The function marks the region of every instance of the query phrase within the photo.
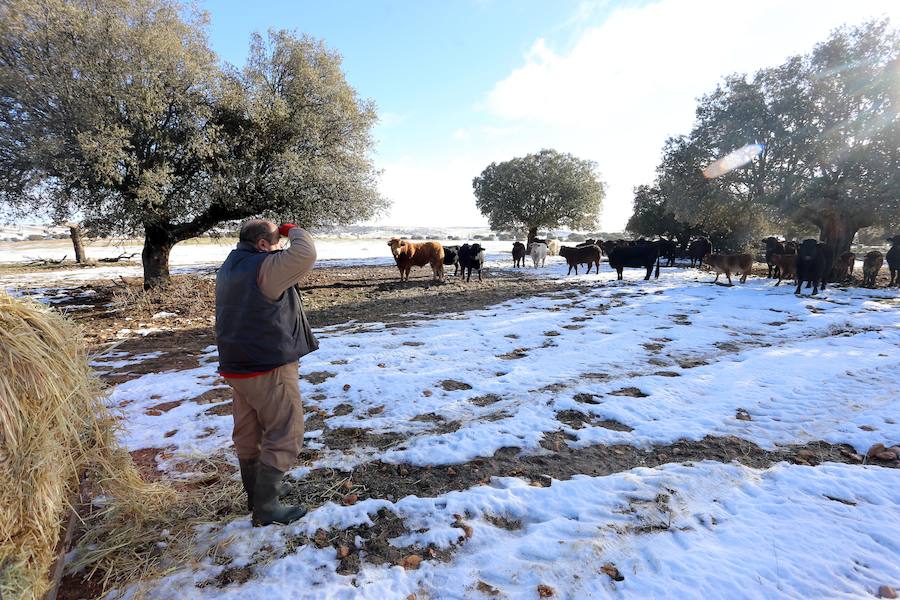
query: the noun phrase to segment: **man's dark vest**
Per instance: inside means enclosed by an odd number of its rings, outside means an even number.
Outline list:
[[[305,316],[297,285],[288,289],[275,301],[269,299],[261,292],[257,281],[259,269],[270,253],[257,251],[250,243],[242,242],[228,256],[218,272],[216,282],[216,340],[218,345],[220,372],[230,374],[244,374],[268,371],[297,360],[319,347]]]

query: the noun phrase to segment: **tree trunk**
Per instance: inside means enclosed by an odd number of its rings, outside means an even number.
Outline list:
[[[169,267],[169,257],[171,249],[176,243],[164,229],[156,227],[149,227],[145,225],[145,241],[142,253],[142,259],[144,278],[144,289],[163,287],[170,281]]]
[[[86,262],[85,252],[84,252],[81,227],[76,224],[69,226],[70,230],[70,235],[74,248],[76,263],[81,264]]]
[[[835,212],[830,212],[822,216],[820,227],[820,240],[824,242],[830,246],[834,252],[835,256],[840,256],[841,253],[849,251],[852,242],[860,226],[853,220],[842,214]]]
[[[529,228],[527,242],[526,247],[530,248],[533,241],[537,236],[538,227],[533,227]]]

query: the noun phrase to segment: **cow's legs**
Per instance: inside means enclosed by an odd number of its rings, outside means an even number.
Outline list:
[[[618,280],[622,280],[623,278],[623,269],[621,268],[617,268],[617,273],[618,277],[617,278]]]
[[[728,281],[729,286],[733,286],[733,283],[730,276],[730,271],[727,271],[726,269],[725,273]]]
[[[480,267],[478,270],[478,277],[479,281],[483,281],[482,276],[482,270]]]
[[[652,264],[647,267],[647,269],[645,279],[645,281],[649,280],[651,276],[653,270],[653,266]]]

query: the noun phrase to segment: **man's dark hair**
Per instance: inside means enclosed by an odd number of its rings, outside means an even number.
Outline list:
[[[276,244],[280,236],[278,230],[272,230],[273,225],[270,221],[263,219],[255,219],[244,222],[241,227],[239,236],[239,240],[243,242],[248,242],[254,245],[259,241],[265,239],[272,244]]]

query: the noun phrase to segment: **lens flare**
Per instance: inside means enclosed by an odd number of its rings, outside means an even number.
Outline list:
[[[719,177],[750,162],[762,152],[765,147],[761,144],[750,144],[733,151],[727,155],[715,161],[702,170],[703,175],[709,179]]]

